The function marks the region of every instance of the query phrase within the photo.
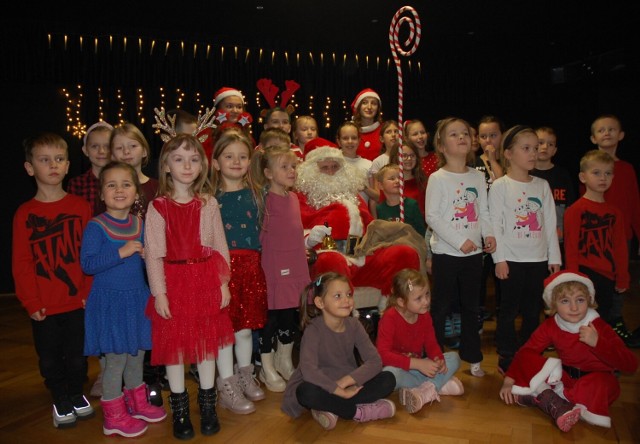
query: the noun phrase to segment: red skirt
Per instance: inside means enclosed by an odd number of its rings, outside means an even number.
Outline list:
[[[261,264],[260,252],[255,250],[243,249],[230,250],[231,264],[231,278],[229,284],[231,299],[229,307],[229,313],[235,332],[245,329],[259,329],[265,326],[267,315],[267,293],[265,277]]]
[[[169,309],[173,318],[165,320],[157,314],[154,306],[155,298],[150,298],[146,311],[147,316],[151,319],[152,331],[152,342],[151,365],[173,365],[188,362],[193,363],[216,359],[219,349],[234,343],[233,329],[228,308],[220,309],[221,299],[220,276],[228,274],[227,264],[224,259],[217,251],[206,260],[187,263],[172,263],[166,260],[164,266]]]

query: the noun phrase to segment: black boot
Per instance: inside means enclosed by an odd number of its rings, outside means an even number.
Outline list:
[[[217,399],[215,388],[211,388],[206,390],[200,389],[198,391],[198,401],[201,417],[201,433],[204,435],[212,435],[216,433],[221,429],[215,408]]]
[[[191,439],[195,436],[193,427],[190,418],[190,409],[188,392],[186,390],[182,393],[171,393],[169,399],[171,408],[173,415],[173,434],[175,438],[183,440]]]

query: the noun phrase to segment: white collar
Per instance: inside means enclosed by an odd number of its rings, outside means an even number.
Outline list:
[[[360,132],[363,133],[367,133],[371,132],[375,130],[380,126],[380,122],[375,122],[372,124],[367,126],[363,126],[360,128]]]
[[[584,318],[580,322],[574,323],[568,322],[561,318],[557,312],[554,316],[554,319],[559,328],[564,331],[571,333],[578,333],[581,326],[587,325],[595,319],[599,317],[599,315],[596,310],[589,308]]]

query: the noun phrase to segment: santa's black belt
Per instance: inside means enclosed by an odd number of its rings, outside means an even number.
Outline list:
[[[350,235],[349,234],[348,239],[342,240],[336,240],[337,250],[347,255],[353,255],[355,248],[358,244],[362,238],[358,236]]]
[[[577,368],[565,365],[562,365],[563,369],[567,372],[572,379],[579,379],[579,378],[588,374],[592,372],[588,371],[584,371]]]

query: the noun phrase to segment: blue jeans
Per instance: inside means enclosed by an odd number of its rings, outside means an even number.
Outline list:
[[[394,374],[396,381],[395,389],[404,388],[412,388],[417,387],[425,382],[429,381],[433,383],[438,391],[450,380],[460,367],[460,360],[459,355],[455,352],[448,352],[443,354],[447,368],[447,372],[443,374],[439,373],[434,376],[436,377],[431,378],[414,369],[408,371],[400,368],[389,366],[384,366],[383,371],[388,371]]]

